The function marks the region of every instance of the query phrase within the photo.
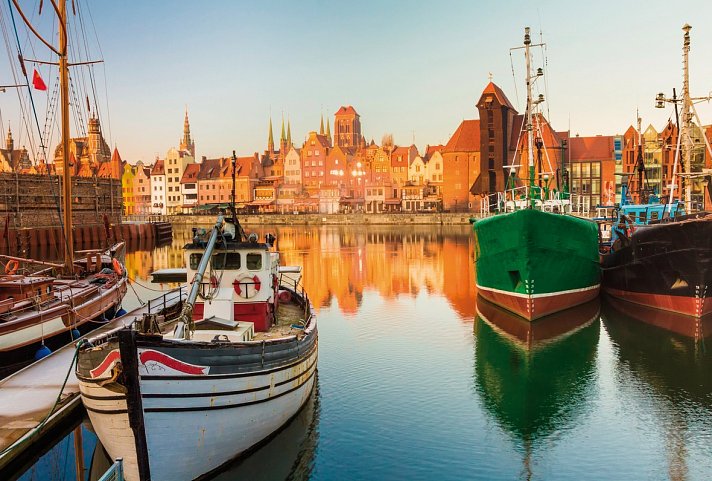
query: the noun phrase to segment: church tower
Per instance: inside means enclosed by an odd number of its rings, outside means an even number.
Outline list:
[[[285,155],[288,147],[288,143],[287,138],[285,133],[285,129],[284,118],[282,117],[281,129],[280,142],[280,154]]]
[[[361,131],[360,116],[352,106],[342,106],[335,114],[334,144],[340,147],[352,148],[356,148],[360,145],[362,136]]]
[[[191,156],[195,159],[195,144],[191,137],[187,106],[185,112],[184,124],[183,137],[180,143],[180,150],[190,152]]]
[[[11,131],[10,126],[8,126],[8,131],[6,139],[6,150],[10,151],[11,153],[14,149],[14,142]]]
[[[268,144],[268,153],[272,154],[275,151],[274,146],[272,120],[270,115],[269,123]]]

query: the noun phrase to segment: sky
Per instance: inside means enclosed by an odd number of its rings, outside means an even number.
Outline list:
[[[293,143],[299,147],[309,131],[318,130],[322,113],[333,124],[333,113],[342,105],[352,105],[361,116],[363,134],[379,143],[383,135],[391,132],[397,145],[445,144],[463,119],[477,118],[476,104],[490,74],[520,112],[525,99],[523,50],[509,50],[522,45],[524,26],[531,26],[534,40],[546,42],[546,52],[536,51],[533,67],[546,66],[546,83],[540,86],[547,99],[545,112],[556,130],[571,130],[573,135],[619,134],[635,123],[638,109],[645,125],[652,124],[660,130],[673,113],[671,109],[654,109],[654,97],[659,91],[671,96],[673,87],[682,90],[682,25],[691,23],[690,83],[693,96],[708,96],[712,90],[712,1],[604,0],[594,2],[548,1],[367,1],[355,2],[308,0],[298,1],[143,1],[75,0],[85,14],[91,53],[105,62],[96,68],[103,130],[110,146],[117,146],[124,160],[151,162],[179,144],[186,106],[198,157],[229,156],[234,149],[240,156],[266,150],[269,117],[273,120],[275,140],[279,138],[282,115],[291,121]],[[0,93],[0,114],[3,126],[20,124],[16,94]],[[703,124],[712,124],[712,108],[707,101],[697,106]],[[24,45],[34,44],[37,58],[51,59],[50,52],[21,34]],[[7,55],[0,59],[0,85],[10,82]],[[35,13],[40,0],[19,1],[24,8]],[[52,22],[47,1],[38,24]],[[51,79],[50,67],[42,65],[38,70]],[[1,12],[7,19],[7,4]]]

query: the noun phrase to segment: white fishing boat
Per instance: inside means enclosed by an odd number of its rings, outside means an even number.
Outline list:
[[[293,276],[300,268],[280,266],[280,254],[272,249],[273,237],[268,235],[265,242],[258,242],[256,234],[246,236],[233,214],[231,222],[220,217],[210,232],[195,228],[193,240],[185,246],[186,277],[192,280],[190,293],[179,314],[148,315],[136,320],[131,328],[123,328],[89,340],[79,348],[76,372],[83,402],[97,435],[112,458],[123,458],[127,480],[167,480],[196,479],[214,471],[267,439],[298,413],[311,394],[316,378],[318,343],[316,319],[308,298]]]

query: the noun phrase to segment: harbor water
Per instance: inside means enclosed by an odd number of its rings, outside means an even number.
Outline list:
[[[369,226],[272,226],[246,230],[274,234],[285,265],[303,265],[303,283],[318,313],[320,342],[317,387],[305,408],[273,439],[217,476],[221,480],[530,480],[642,480],[704,480],[712,478],[712,364],[708,325],[643,312],[627,305],[594,302],[543,323],[526,324],[477,299],[473,262],[474,245],[468,226]],[[76,427],[18,476],[22,480],[73,480],[77,475],[74,436],[81,432],[84,479],[94,479],[109,463],[86,418],[76,420]],[[189,228],[176,228],[173,245],[155,248],[133,246],[126,259],[129,276],[135,281],[123,306],[129,309],[171,287],[149,284],[151,270],[183,266],[182,246],[189,240]]]

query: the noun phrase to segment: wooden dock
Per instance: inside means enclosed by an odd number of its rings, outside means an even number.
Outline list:
[[[74,342],[61,348],[44,358],[0,381],[0,454],[0,472],[14,459],[38,442],[43,433],[47,432],[74,413],[81,405],[78,383],[73,365],[76,348]],[[165,307],[173,306],[186,297],[185,291],[178,289],[167,292],[163,295],[87,334],[84,338],[94,337],[102,333],[128,325],[146,312],[157,313]],[[56,401],[68,372],[70,372],[59,403]]]

